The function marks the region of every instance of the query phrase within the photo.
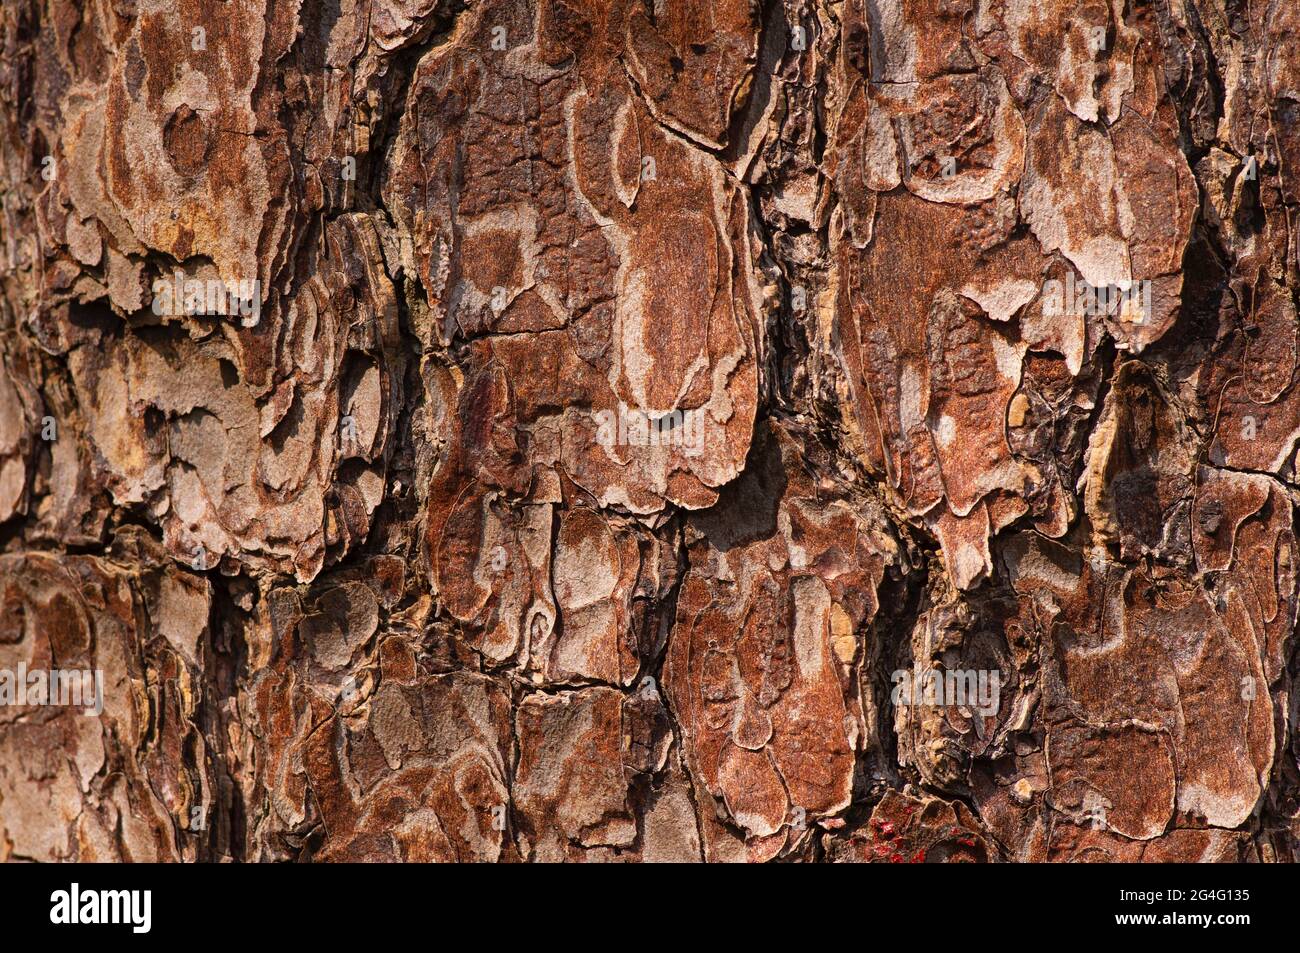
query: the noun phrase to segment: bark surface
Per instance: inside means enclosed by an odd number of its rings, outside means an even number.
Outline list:
[[[1300,741],[1296,738],[1297,454],[1300,427],[1300,6],[1292,0],[198,0],[6,0],[0,18],[0,860],[878,861],[1295,860],[1300,846]],[[98,715],[34,695],[18,674],[74,670],[100,676]]]

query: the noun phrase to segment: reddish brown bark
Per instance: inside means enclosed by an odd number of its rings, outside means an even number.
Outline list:
[[[1294,712],[1300,240],[1300,9],[1290,0],[776,0],[772,1],[366,0],[342,3],[14,0],[0,23],[0,671],[98,671],[103,712],[0,697],[0,859],[367,860],[1293,861],[1300,832]]]

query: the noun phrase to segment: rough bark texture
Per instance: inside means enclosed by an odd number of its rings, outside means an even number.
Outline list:
[[[1294,860],[1300,845],[1300,739],[1296,739],[1297,441],[1300,437],[1300,6],[1289,0],[267,0],[5,0],[0,43],[0,668],[100,670],[105,694],[98,718],[53,705],[0,706],[0,860]],[[214,313],[211,287],[255,288],[235,314]]]

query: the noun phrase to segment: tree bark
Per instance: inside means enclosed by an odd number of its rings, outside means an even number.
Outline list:
[[[1292,0],[348,0],[342,3],[5,0],[0,41],[0,860],[878,861],[1295,860],[1300,792],[1294,718],[1300,234],[1300,10]],[[96,676],[98,713],[28,692],[33,671]]]

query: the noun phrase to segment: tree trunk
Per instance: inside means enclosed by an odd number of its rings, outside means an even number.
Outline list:
[[[1293,861],[1300,832],[1295,703],[1297,439],[1300,435],[1300,7],[1291,0],[658,0],[361,0],[339,3],[5,0],[0,38],[0,860],[210,860]]]

